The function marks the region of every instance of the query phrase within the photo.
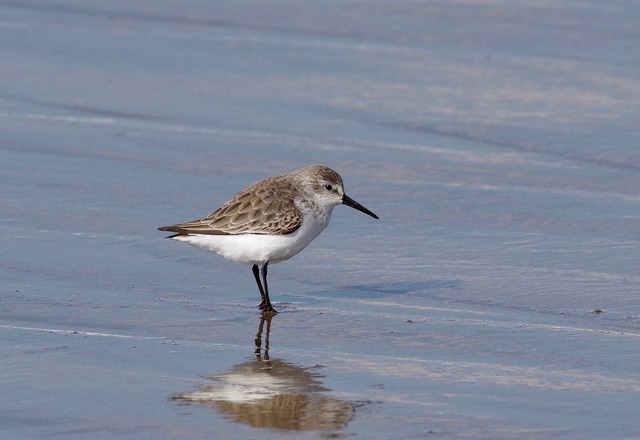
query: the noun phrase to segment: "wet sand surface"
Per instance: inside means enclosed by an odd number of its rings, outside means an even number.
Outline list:
[[[114,439],[287,438],[599,439],[640,437],[640,151],[640,98],[638,12],[635,2],[336,2],[85,2],[0,2],[0,206],[2,211],[0,329],[0,436],[5,439],[44,438]],[[347,193],[380,216],[379,222],[346,207],[336,207],[329,228],[296,258],[270,267],[270,290],[278,315],[264,320],[256,308],[260,298],[249,268],[167,239],[156,227],[202,217],[253,181],[317,162],[332,167],[344,177]]]

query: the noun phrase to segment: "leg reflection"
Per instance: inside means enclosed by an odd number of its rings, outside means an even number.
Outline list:
[[[261,316],[261,318],[255,340],[255,345],[256,347],[255,352],[257,360],[262,360],[266,361],[269,360],[269,338],[271,323],[271,321],[274,315],[266,313]],[[263,333],[265,324],[266,322],[266,331],[264,337],[264,352],[262,348],[263,338]]]

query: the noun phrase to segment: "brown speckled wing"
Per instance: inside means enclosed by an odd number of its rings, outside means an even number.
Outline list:
[[[257,183],[238,193],[216,211],[200,219],[190,222],[161,228],[161,230],[171,231],[181,234],[199,234],[222,235],[251,234],[282,235],[291,233],[299,228],[302,220],[302,215],[294,203],[294,193],[293,188],[281,181],[283,176],[269,178]]]

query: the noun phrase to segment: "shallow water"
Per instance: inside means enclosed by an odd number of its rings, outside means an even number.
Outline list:
[[[0,4],[0,134],[1,280],[0,432],[3,438],[262,438],[636,438],[640,436],[640,256],[639,59],[635,2],[566,2],[542,5],[535,2],[331,2],[319,4],[241,2],[110,2],[101,6],[62,0],[54,3],[7,2]],[[157,226],[194,219],[214,209],[241,188],[268,175],[286,172],[313,163],[324,163],[342,173],[348,194],[381,216],[378,222],[352,209],[337,207],[328,229],[295,259],[270,267],[270,291],[279,314],[266,324],[255,307],[260,300],[249,268],[165,239]]]

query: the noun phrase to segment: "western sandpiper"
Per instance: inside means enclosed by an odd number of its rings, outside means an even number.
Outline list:
[[[269,177],[254,184],[239,192],[217,210],[202,218],[190,222],[157,228],[158,230],[176,232],[168,238],[187,243],[240,263],[250,264],[262,299],[259,307],[262,311],[277,313],[270,301],[267,280],[267,269],[269,264],[287,260],[300,252],[327,227],[334,207],[340,204],[348,205],[378,220],[378,216],[346,195],[340,175],[326,166],[312,165],[284,175]],[[262,282],[259,275],[261,270]]]

